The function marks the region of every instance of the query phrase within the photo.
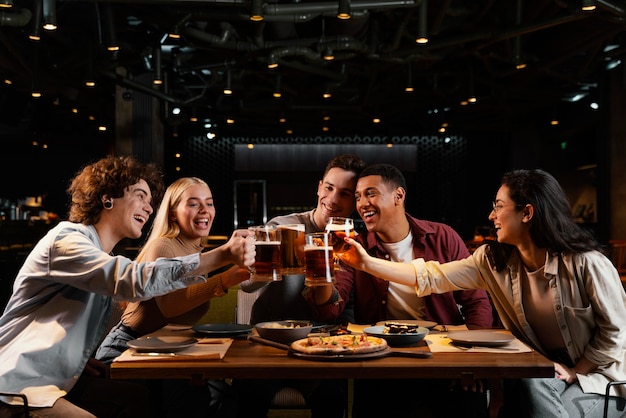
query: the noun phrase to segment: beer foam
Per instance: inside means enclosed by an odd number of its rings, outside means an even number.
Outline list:
[[[281,225],[277,225],[277,229],[285,229],[299,231],[305,232],[305,225],[303,224],[283,224]]]
[[[354,229],[350,226],[345,224],[330,224],[326,225],[326,231],[345,231]]]

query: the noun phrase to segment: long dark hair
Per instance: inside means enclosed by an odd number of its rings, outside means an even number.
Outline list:
[[[559,183],[551,174],[539,169],[528,170],[520,169],[504,173],[500,184],[508,187],[510,198],[519,206],[520,210],[527,204],[532,204],[535,209],[534,215],[531,221],[529,230],[531,238],[538,247],[547,249],[551,254],[568,254],[579,253],[594,250],[603,251],[600,245],[589,231],[584,229],[574,221],[570,204],[565,193]],[[490,243],[491,255],[497,260],[496,265],[501,266],[501,262],[507,262],[502,258],[508,258],[513,246],[500,243]]]

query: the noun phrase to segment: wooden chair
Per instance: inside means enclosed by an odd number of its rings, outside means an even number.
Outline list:
[[[626,288],[626,240],[609,240],[610,252],[610,257],[618,272],[622,281],[622,283]]]

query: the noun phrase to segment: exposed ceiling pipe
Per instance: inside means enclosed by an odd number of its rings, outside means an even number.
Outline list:
[[[264,4],[264,11],[265,15],[295,14],[304,13],[309,13],[336,12],[338,7],[338,2],[322,2],[318,3],[304,3],[282,4]],[[421,0],[391,0],[371,1],[351,1],[350,6],[352,12],[375,9],[397,8],[408,7],[416,7],[421,5]]]
[[[626,9],[612,1],[604,0],[596,0],[596,3],[601,7],[612,12],[613,13],[620,16],[625,16],[626,14]]]
[[[30,22],[32,15],[31,11],[27,9],[21,9],[16,12],[10,11],[6,11],[0,12],[0,26],[22,27],[27,25]]]

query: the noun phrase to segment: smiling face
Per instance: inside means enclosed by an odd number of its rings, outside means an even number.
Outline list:
[[[179,202],[171,214],[172,218],[175,219],[181,230],[180,235],[188,239],[200,241],[200,238],[208,236],[213,221],[216,213],[210,188],[203,184],[195,184],[185,190],[182,194]]]
[[[498,242],[515,245],[519,245],[522,240],[527,238],[528,234],[528,228],[524,222],[524,213],[521,207],[509,197],[509,187],[503,184],[499,189],[496,196],[494,209],[490,213],[489,218],[494,224]]]
[[[405,190],[401,187],[394,188],[390,184],[383,182],[381,175],[371,175],[362,177],[358,180],[355,193],[356,201],[356,208],[368,231],[377,233],[384,242],[397,242],[406,236],[406,231],[404,227],[400,228],[400,225],[406,223],[404,204]]]
[[[124,197],[113,199],[113,205],[111,212],[117,217],[121,218],[121,222],[115,223],[118,230],[118,235],[129,238],[136,239],[141,237],[142,230],[153,211],[151,204],[151,191],[148,185],[144,180],[140,180],[139,182],[127,188],[124,192]]]
[[[355,205],[354,191],[356,180],[356,175],[354,172],[345,170],[337,167],[332,167],[318,184],[318,204],[314,215],[317,226],[322,226],[326,225],[330,217],[349,217],[354,210]]]

